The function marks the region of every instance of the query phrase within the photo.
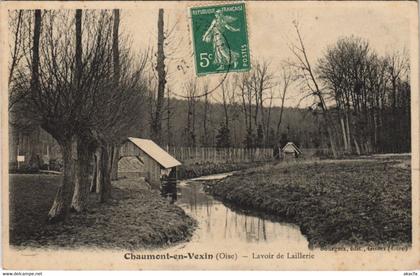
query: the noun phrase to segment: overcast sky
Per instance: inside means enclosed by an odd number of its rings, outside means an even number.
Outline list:
[[[286,44],[292,42],[296,38],[292,26],[292,20],[298,19],[301,31],[311,62],[315,63],[317,59],[321,57],[327,46],[332,44],[341,37],[353,35],[369,40],[372,48],[382,55],[396,50],[400,51],[409,50],[410,42],[410,21],[416,13],[416,7],[414,2],[300,2],[256,2],[246,2],[251,58],[255,60],[269,60],[273,69],[279,68],[282,60],[293,58]],[[169,29],[175,28],[171,35],[167,51],[169,70],[168,86],[177,94],[183,94],[183,87],[185,82],[195,75],[193,63],[191,40],[191,34],[189,28],[188,7],[196,5],[190,2],[167,2],[161,3],[143,2],[137,4],[136,8],[123,9],[121,28],[124,34],[128,35],[132,38],[134,50],[142,51],[149,47],[156,48],[157,40],[157,22],[158,8],[162,7],[165,11],[165,27]],[[300,97],[294,88],[286,102],[286,106],[295,106]],[[199,77],[199,84],[208,79],[211,85],[216,85],[221,76],[217,75]],[[218,98],[219,91],[215,91],[213,97]]]

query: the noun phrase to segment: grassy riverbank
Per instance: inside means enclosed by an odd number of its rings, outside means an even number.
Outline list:
[[[243,162],[239,163],[210,163],[187,165],[183,165],[178,168],[178,179],[189,179],[209,175],[222,173],[243,170],[255,167],[264,164],[264,162]]]
[[[249,170],[235,175],[209,185],[210,192],[218,198],[235,206],[245,209],[258,211],[275,216],[278,220],[292,222],[300,226],[302,233],[308,238],[310,246],[321,247],[339,244],[356,245],[376,244],[374,245],[411,243],[411,176],[408,156],[398,161],[393,161],[387,158],[358,160],[328,160],[316,162],[288,163],[282,163]]]
[[[191,218],[180,208],[169,203],[160,197],[157,191],[150,191],[143,183],[124,180],[113,182],[113,198],[111,202],[104,204],[97,203],[96,194],[91,194],[88,211],[81,214],[72,213],[65,223],[53,224],[47,224],[46,217],[53,200],[61,175],[10,175],[10,245],[22,247],[55,247],[76,248],[85,247],[94,248],[125,249],[148,248],[166,246],[172,243],[189,239],[195,226],[195,221]]]

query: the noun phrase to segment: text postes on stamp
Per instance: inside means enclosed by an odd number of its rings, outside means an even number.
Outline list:
[[[251,68],[247,28],[245,5],[244,3],[231,4],[191,8],[190,12],[192,23],[192,27],[195,63],[196,71],[197,75],[202,75],[214,73],[220,73],[236,71],[247,71]]]

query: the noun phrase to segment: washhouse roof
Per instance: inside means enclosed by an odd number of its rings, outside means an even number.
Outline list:
[[[282,151],[287,153],[291,153],[296,152],[299,154],[301,154],[302,153],[298,147],[292,142],[288,142],[283,148]]]
[[[154,142],[152,140],[129,137],[128,139],[140,149],[166,169],[174,167],[181,165],[181,163],[173,157],[167,152]]]

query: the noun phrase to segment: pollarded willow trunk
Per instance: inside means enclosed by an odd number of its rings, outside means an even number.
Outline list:
[[[95,193],[93,192],[97,192],[97,174],[98,176],[97,167],[97,159],[98,159],[96,151],[95,152],[93,155],[93,164],[92,177],[90,187],[90,192]]]
[[[99,159],[97,163],[98,169],[97,181],[98,185],[99,201],[102,203],[108,201],[111,197],[111,179],[110,175],[111,171],[111,161],[109,152],[113,148],[105,145],[102,145],[100,151],[100,155]]]
[[[118,162],[120,157],[119,146],[118,144],[117,144],[112,147],[112,152],[113,152],[112,156],[111,173],[110,178],[111,176],[111,180],[117,180],[118,178]]]
[[[57,192],[52,206],[48,214],[48,222],[56,222],[64,220],[66,218],[71,203],[74,187],[74,168],[72,140],[74,139],[70,139],[61,143],[61,147],[63,155],[63,179],[61,184]]]
[[[103,179],[103,172],[101,168],[102,156],[102,147],[98,147],[96,150],[95,155],[95,167],[96,175],[95,192],[99,194],[101,193],[102,185],[101,183],[103,182],[102,177]]]
[[[85,210],[87,205],[89,192],[89,180],[91,156],[92,156],[88,141],[84,141],[83,139],[79,139],[77,145],[77,155],[78,157],[75,168],[75,188],[72,200],[71,209],[77,212],[81,212]]]

